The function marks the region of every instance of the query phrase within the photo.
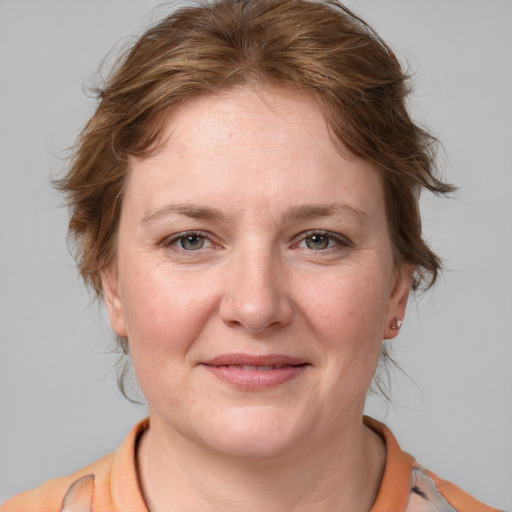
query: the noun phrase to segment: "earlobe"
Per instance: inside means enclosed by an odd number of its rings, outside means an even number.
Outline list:
[[[110,322],[112,328],[118,336],[123,337],[127,336],[126,328],[124,318],[123,304],[118,292],[117,285],[118,280],[114,270],[110,269],[106,269],[101,272],[101,279],[104,297],[105,305]]]
[[[411,287],[412,278],[415,270],[415,266],[411,264],[404,264],[397,271],[393,288],[390,294],[388,302],[387,314],[385,320],[383,339],[391,339],[397,336],[401,328],[406,309]]]

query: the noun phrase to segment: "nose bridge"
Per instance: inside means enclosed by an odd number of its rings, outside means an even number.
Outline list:
[[[221,315],[224,322],[230,325],[244,326],[249,332],[260,332],[268,328],[286,325],[291,319],[292,308],[286,284],[286,273],[282,267],[279,252],[270,244],[264,243],[260,240],[253,240],[236,248],[233,252],[229,263],[227,284],[221,306]]]

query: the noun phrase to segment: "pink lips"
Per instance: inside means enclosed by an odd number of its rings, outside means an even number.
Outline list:
[[[280,355],[254,356],[243,354],[226,354],[201,363],[204,367],[218,378],[237,387],[248,390],[264,390],[279,385],[296,378],[302,374],[309,365],[306,361],[292,357]]]

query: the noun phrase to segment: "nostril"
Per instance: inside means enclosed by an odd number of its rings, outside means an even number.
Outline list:
[[[231,327],[237,327],[242,326],[241,322],[240,322],[236,320],[229,320],[224,322],[225,324]]]

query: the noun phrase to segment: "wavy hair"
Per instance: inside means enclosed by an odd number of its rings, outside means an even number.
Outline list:
[[[437,277],[441,264],[440,259],[423,240],[419,207],[420,191],[426,189],[438,194],[447,194],[454,188],[440,179],[436,167],[436,139],[412,120],[405,103],[410,90],[409,78],[391,49],[369,25],[337,1],[282,0],[220,0],[178,9],[152,26],[120,56],[102,87],[97,90],[98,104],[96,111],[85,126],[75,146],[67,174],[55,184],[65,194],[70,211],[69,234],[74,246],[78,268],[86,284],[102,298],[101,271],[114,263],[121,206],[127,174],[128,156],[145,157],[158,150],[159,138],[168,115],[185,99],[241,86],[258,87],[278,87],[309,94],[317,99],[322,107],[333,137],[354,154],[373,163],[382,172],[390,237],[396,265],[411,264],[417,269],[412,280],[412,290],[429,288]],[[126,340],[121,340],[122,349],[128,351]]]

